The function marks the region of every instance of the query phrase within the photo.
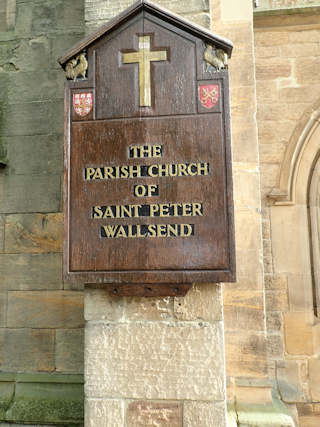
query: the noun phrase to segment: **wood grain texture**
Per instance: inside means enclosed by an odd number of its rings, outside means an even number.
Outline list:
[[[194,282],[235,281],[235,260],[233,210],[228,74],[226,70],[219,72],[204,72],[203,59],[205,43],[181,25],[176,27],[152,12],[137,14],[88,46],[88,82],[67,82],[66,93],[65,184],[65,218],[64,275],[66,280],[105,284],[123,294],[140,295],[181,295],[179,285],[189,285]],[[140,108],[139,63],[123,64],[123,53],[139,51],[139,40],[144,35],[150,37],[150,51],[167,51],[167,61],[158,61],[150,63],[151,106]],[[151,211],[150,205],[164,206],[171,205],[171,214],[150,214],[115,216],[94,216],[96,206],[99,213],[112,208],[142,205],[141,211]],[[72,93],[93,91],[94,106],[90,115],[80,119],[73,112]],[[129,156],[131,146],[161,146],[161,155],[152,157],[147,155],[140,158]],[[199,93],[202,86],[217,88],[219,96],[209,108],[201,103]],[[158,187],[155,196],[137,197],[133,189],[139,185],[147,188],[151,185]],[[117,167],[138,168],[141,173],[130,176],[113,172]],[[111,239],[104,227],[124,228]],[[197,215],[181,209],[183,205],[199,207]],[[171,175],[180,170],[180,176],[171,176],[160,170],[171,170]],[[172,213],[176,204],[180,206],[179,215]],[[171,226],[178,230],[177,234],[167,232]],[[152,236],[151,227],[157,228],[157,237]],[[192,230],[188,236],[185,230]]]

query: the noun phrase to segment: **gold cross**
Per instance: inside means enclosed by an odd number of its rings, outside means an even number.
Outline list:
[[[139,65],[139,81],[140,103],[140,107],[146,107],[151,106],[151,62],[158,61],[163,61],[167,60],[167,50],[157,51],[150,51],[151,43],[151,36],[139,36],[139,52],[123,53],[123,64],[138,63]]]

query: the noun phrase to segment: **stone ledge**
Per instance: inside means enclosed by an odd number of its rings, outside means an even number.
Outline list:
[[[255,9],[253,13],[254,14],[254,18],[257,17],[266,16],[283,15],[304,14],[320,14],[320,6],[306,6],[304,7],[287,8],[277,9],[265,9],[261,10]]]
[[[295,427],[295,424],[287,408],[280,400],[278,396],[274,394],[272,404],[268,405],[263,405],[233,404],[228,404],[228,426],[233,427]]]
[[[66,426],[81,426],[83,423],[83,375],[45,374],[11,373],[0,373],[0,422],[9,422],[35,424],[52,424]]]

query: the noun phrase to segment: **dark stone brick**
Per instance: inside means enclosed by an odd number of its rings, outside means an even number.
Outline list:
[[[54,331],[42,329],[24,329],[0,329],[0,359],[1,369],[7,371],[23,370],[34,371],[54,371]]]
[[[0,253],[3,253],[4,249],[4,225],[5,221],[4,220],[4,216],[0,215]]]
[[[45,135],[59,133],[60,135],[63,131],[63,125],[64,115],[63,110],[64,106],[62,101],[57,102],[37,102],[13,104],[4,108],[3,117],[3,135],[8,136],[12,136],[19,135],[23,136],[40,135]]]
[[[5,252],[10,254],[15,253],[57,253],[62,252],[63,230],[63,218],[62,213],[55,213],[53,214],[22,214],[6,215],[5,235]]]
[[[38,328],[62,328],[67,325],[71,328],[75,328],[82,327],[84,322],[83,317],[83,294],[79,292],[65,291],[12,291],[8,293],[8,306],[7,323],[9,327],[16,328],[23,327]]]
[[[63,104],[64,94],[64,86],[65,78],[62,70],[52,70],[44,72],[43,71],[31,72],[9,73],[8,98],[8,103],[11,104],[26,102],[43,101],[48,100],[50,101],[60,99]]]
[[[56,362],[56,370],[63,372],[82,373],[84,368],[83,364],[84,362],[83,358],[84,352],[84,333],[83,329],[62,329],[56,331],[56,354],[55,358]]]
[[[61,70],[61,67],[57,61],[58,58],[62,56],[65,52],[80,40],[84,37],[84,33],[80,32],[77,34],[68,34],[58,35],[54,37],[50,37],[51,53],[51,67],[56,69]]]
[[[61,254],[21,254],[17,255],[13,254],[0,254],[0,281],[2,289],[20,290],[53,289],[62,289],[62,265]]]
[[[60,203],[61,197],[61,177],[58,175],[21,175],[1,176],[0,174],[0,213],[15,213],[40,212],[44,213],[51,212],[59,212],[61,209]]]
[[[4,327],[6,325],[7,307],[7,291],[1,291],[0,294],[0,327]]]
[[[80,384],[75,384],[17,383],[16,390],[13,403],[6,414],[6,420],[15,422],[60,423],[70,421],[74,423],[83,421],[83,386]]]
[[[30,175],[53,174],[62,174],[63,170],[63,134],[56,134],[54,135],[18,136],[4,138],[3,142],[7,149],[8,165],[2,173],[12,175],[12,174],[19,175],[23,174]]]

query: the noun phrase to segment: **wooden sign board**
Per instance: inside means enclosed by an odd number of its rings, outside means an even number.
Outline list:
[[[115,293],[120,292],[147,294],[183,293],[181,285],[196,282],[235,281],[234,231],[227,57],[231,55],[232,46],[229,42],[145,1],[140,1],[68,52],[60,61],[70,79],[66,84],[65,106],[65,219],[64,274],[66,280],[80,281],[90,284],[112,284]]]

